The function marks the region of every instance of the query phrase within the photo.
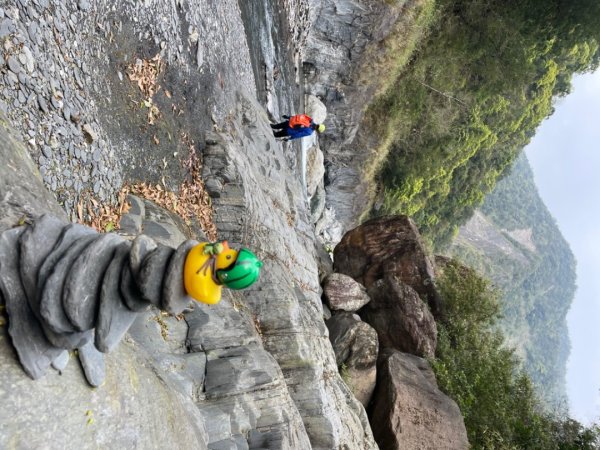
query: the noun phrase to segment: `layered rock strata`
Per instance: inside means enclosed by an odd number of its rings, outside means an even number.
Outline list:
[[[41,378],[51,366],[62,367],[66,351],[77,349],[88,381],[93,386],[99,386],[103,382],[104,362],[101,355],[114,349],[139,314],[145,311],[152,305],[173,314],[180,314],[189,304],[191,300],[184,291],[182,274],[186,255],[197,242],[188,239],[176,249],[157,243],[147,236],[140,235],[131,242],[116,234],[102,234],[82,225],[66,223],[50,215],[43,215],[32,224],[7,230],[0,235],[0,286],[9,318],[9,332],[24,371],[33,379]]]

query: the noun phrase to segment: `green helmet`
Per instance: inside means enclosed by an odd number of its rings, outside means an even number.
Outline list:
[[[229,268],[225,269],[217,270],[216,274],[219,281],[226,286],[231,289],[237,290],[247,288],[257,280],[260,272],[260,268],[263,264],[251,251],[243,247],[238,253],[236,260]]]

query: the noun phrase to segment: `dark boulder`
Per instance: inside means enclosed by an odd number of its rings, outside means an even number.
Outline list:
[[[421,299],[415,290],[401,281],[396,276],[386,276],[385,278],[377,281],[369,288],[368,293],[372,300],[360,312],[361,317],[377,331],[381,348],[393,348],[408,353],[423,357],[434,357],[437,340],[437,329],[435,321],[427,306]]]
[[[442,449],[451,450],[468,449],[469,445],[463,418],[457,404],[439,390],[432,371],[427,360],[389,349],[379,354],[377,384],[370,409],[369,416],[375,439],[380,448],[388,450],[421,449]]]
[[[434,316],[438,317],[441,313],[441,303],[439,294],[434,284],[435,276],[433,266],[417,228],[413,221],[405,216],[390,216],[376,218],[368,221],[346,233],[334,251],[334,271],[348,275],[368,288],[386,274],[394,275],[406,284],[412,287],[429,305]]]

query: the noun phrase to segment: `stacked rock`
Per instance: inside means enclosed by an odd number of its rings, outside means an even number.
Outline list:
[[[187,252],[199,242],[191,240],[185,241],[176,249],[159,244],[145,235],[139,235],[132,242],[116,234],[103,234],[83,225],[66,223],[52,216],[43,215],[33,223],[8,230],[0,235],[0,293],[4,300],[9,321],[8,330],[22,367],[31,378],[36,379],[44,375],[51,365],[61,371],[69,360],[68,351],[76,349],[87,379],[92,386],[99,386],[104,380],[104,361],[102,353],[109,352],[118,344],[137,316],[153,305],[172,314],[179,314],[193,301],[185,292],[183,281],[183,269]]]

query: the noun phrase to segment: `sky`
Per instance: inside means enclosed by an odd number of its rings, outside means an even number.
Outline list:
[[[555,113],[543,122],[526,150],[527,155],[533,169],[535,181],[541,196],[575,255],[577,263],[577,289],[572,307],[567,317],[572,348],[567,367],[567,392],[569,397],[571,417],[585,424],[600,423],[600,70],[592,74],[577,75],[573,80],[573,89],[570,95],[555,102]]]

